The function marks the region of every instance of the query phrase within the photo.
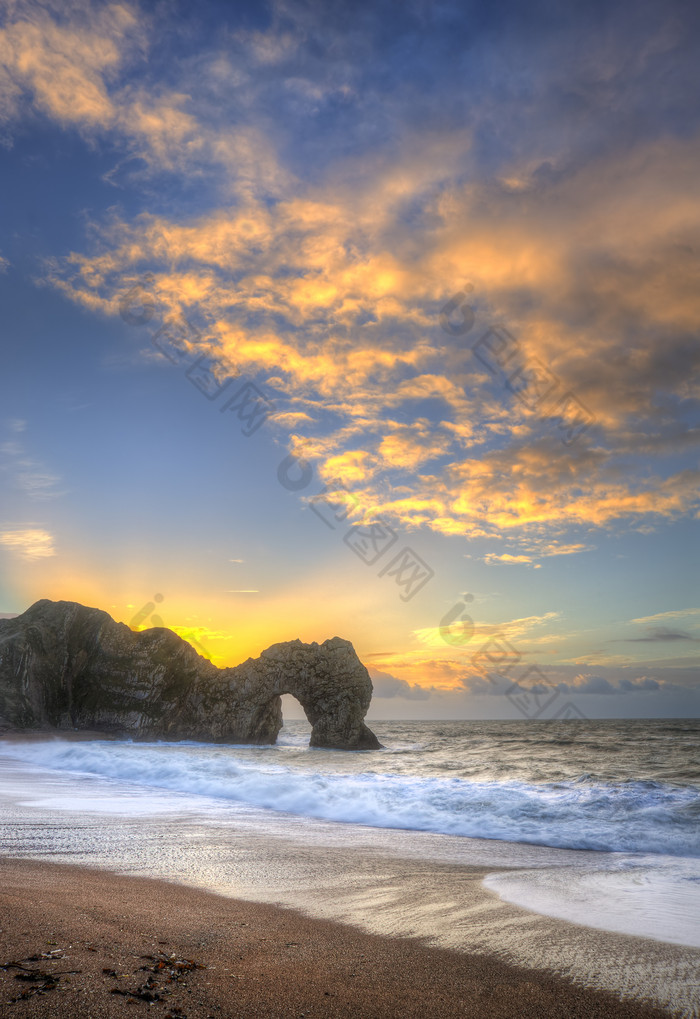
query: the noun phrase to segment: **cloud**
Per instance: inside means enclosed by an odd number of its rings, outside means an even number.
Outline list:
[[[522,543],[524,551],[514,553],[487,553],[482,560],[488,565],[528,565],[536,569],[542,568],[540,563],[536,562],[537,559],[578,554],[582,552],[592,550],[594,546],[580,542],[563,544],[556,540],[552,541],[541,539],[537,541],[528,540]]]
[[[397,678],[390,674],[370,667],[369,671],[373,686],[373,696],[380,698],[390,698],[397,697],[410,700],[425,700],[429,699],[433,691],[416,683],[410,684],[405,680]]]
[[[241,124],[213,130],[205,102],[198,114],[187,109],[192,96],[150,78],[147,60],[148,41],[154,32],[154,20],[129,4],[110,4],[92,7],[78,2],[37,5],[25,0],[8,5],[5,26],[0,32],[0,114],[7,125],[33,112],[49,117],[62,127],[78,130],[88,138],[109,137],[120,142],[125,151],[124,160],[103,178],[113,184],[124,164],[141,167],[127,171],[136,181],[146,173],[212,171],[212,167],[226,171],[231,191],[245,194],[268,185],[272,188],[279,173],[272,147],[253,124]],[[126,68],[129,73],[129,84],[123,83]]]
[[[685,640],[694,641],[698,640],[690,634],[680,631],[670,629],[666,627],[661,626],[648,628],[648,635],[644,637],[624,638],[617,642],[646,642],[683,641]]]
[[[21,529],[0,530],[0,544],[11,552],[28,561],[35,561],[56,555],[53,536],[47,531],[39,528],[31,527],[26,527]]]
[[[514,555],[506,553],[502,554],[491,553],[487,553],[482,560],[488,565],[500,563],[508,565],[533,564],[532,557],[525,555]]]
[[[378,453],[388,465],[412,471],[425,462],[441,457],[451,444],[451,435],[434,435],[434,426],[425,419],[408,425],[392,424],[390,432],[381,439],[378,448]]]
[[[658,692],[665,688],[669,688],[672,684],[663,684],[653,678],[643,677],[636,679],[622,679],[616,684],[601,676],[584,674],[577,676],[571,683],[561,682],[555,686],[561,693],[580,694],[593,694],[616,695],[644,692]],[[672,689],[677,689],[674,685]]]
[[[530,676],[526,673],[519,682],[517,677],[504,678],[496,673],[489,679],[479,675],[471,675],[462,678],[461,683],[472,695],[502,696],[507,692],[512,696],[516,696],[520,693],[528,693],[541,697],[551,697],[555,694],[619,696],[633,694],[683,692],[688,693],[688,688],[669,681],[660,681],[651,677],[643,676],[636,678],[620,678],[615,682],[601,675],[589,674],[579,674],[569,681],[557,681],[553,674],[550,681],[548,671],[537,668]]]
[[[12,85],[5,92],[5,120],[19,115],[23,90],[28,92],[36,109],[64,124],[97,127],[108,126],[114,122],[116,111],[107,91],[106,80],[118,67],[121,61],[120,49],[136,24],[135,16],[126,6],[108,5],[99,10],[68,4],[65,10],[66,19],[62,25],[57,17],[58,7],[49,4],[47,9],[21,2],[7,8],[5,26],[0,32],[0,58]]]
[[[572,683],[561,683],[557,684],[557,689],[564,693],[595,694],[600,694],[609,695],[622,692],[620,688],[616,688],[605,677],[582,675],[575,678]],[[630,690],[637,686],[631,681],[627,681]],[[653,688],[658,689],[658,684]]]
[[[621,679],[619,685],[619,690],[626,693],[630,692],[647,691],[655,692],[660,690],[672,688],[676,690],[680,688],[669,684],[662,684],[652,678],[643,678],[636,680]]]
[[[230,632],[212,629],[206,626],[193,624],[165,624],[173,631],[185,639],[195,639],[200,641],[225,640],[230,638]]]
[[[630,622],[637,623],[655,623],[663,620],[684,618],[690,616],[700,616],[700,608],[689,608],[685,609],[674,610],[643,617],[633,618]]]
[[[301,228],[283,212],[274,228],[264,211],[252,209],[234,215],[228,228],[222,218],[185,227],[144,220],[142,229],[124,228],[109,256],[72,258],[78,275],[66,276],[67,262],[54,276],[55,283],[75,299],[107,311],[116,309],[116,298],[131,283],[135,257],[155,271],[154,292],[167,312],[193,309],[206,316],[209,330],[226,358],[250,373],[275,374],[276,397],[291,404],[276,415],[280,427],[300,429],[296,437],[317,446],[321,460],[352,457],[366,465],[354,480],[372,485],[372,502],[406,526],[428,525],[440,532],[465,534],[592,525],[601,527],[651,516],[673,517],[689,513],[697,503],[698,471],[689,469],[664,476],[632,476],[618,460],[624,446],[636,441],[622,422],[601,419],[613,446],[622,441],[621,449],[564,447],[553,433],[510,404],[505,390],[498,405],[485,375],[463,363],[451,380],[430,368],[446,353],[434,318],[432,346],[416,338],[412,347],[400,349],[390,331],[400,323],[411,332],[414,303],[399,289],[390,297],[355,287],[349,266],[326,261],[318,268],[312,246],[298,245]],[[422,416],[406,425],[386,413],[388,407],[406,407],[418,399],[435,399],[438,418]],[[333,249],[352,243],[325,211],[314,225]],[[201,269],[197,275],[159,269],[158,262],[166,253],[169,261],[198,259]],[[246,258],[247,241],[240,245],[235,224],[241,217],[252,223],[258,247]],[[351,345],[346,337],[352,321],[369,314],[376,318]],[[546,555],[572,554],[589,546],[550,542]],[[341,421],[341,427],[327,430],[328,412]],[[277,323],[274,329],[263,324],[272,315]],[[408,483],[411,498],[398,494]],[[489,441],[498,447],[478,452]],[[235,287],[225,276],[237,273]],[[297,329],[306,320],[303,340]],[[429,306],[436,294],[425,294]]]
[[[33,501],[51,499],[63,494],[58,487],[62,479],[51,471],[39,460],[28,454],[21,439],[14,437],[0,444],[0,471],[4,471],[8,478],[6,485],[11,486]],[[11,436],[17,436],[26,431],[27,423],[24,419],[10,419],[8,425]]]
[[[523,692],[534,690],[549,698],[554,694],[617,697],[638,694],[642,710],[649,696],[689,698],[700,695],[697,656],[654,663],[596,664],[539,664],[535,647],[501,676],[496,671],[486,676],[481,669],[483,661],[471,663],[471,655],[479,650],[480,644],[469,643],[466,658],[443,644],[444,653],[428,648],[411,651],[380,652],[369,656],[383,672],[433,692],[432,696],[461,693],[465,696],[503,696],[512,688],[514,680],[520,679]]]
[[[577,554],[594,549],[595,546],[584,543],[576,543],[562,544],[558,541],[542,542],[539,547],[535,546],[537,557],[553,557]]]
[[[197,216],[174,211],[92,223],[88,249],[57,260],[46,272],[55,287],[93,312],[117,316],[120,298],[150,269],[159,318],[180,312],[197,317],[205,347],[275,390],[279,441],[305,446],[326,481],[339,472],[373,510],[409,529],[424,526],[445,535],[500,535],[523,543],[488,561],[539,567],[538,557],[570,555],[592,546],[560,537],[571,529],[646,527],[696,512],[700,474],[689,454],[700,438],[689,411],[698,402],[700,202],[696,193],[700,137],[685,108],[698,74],[673,14],[626,18],[627,5],[610,12],[604,52],[587,13],[578,14],[571,32],[538,38],[510,20],[500,47],[487,49],[473,92],[450,89],[457,32],[425,33],[420,8],[408,4],[394,28],[412,55],[410,80],[384,54],[381,11],[364,11],[361,32],[351,31],[344,14],[292,2],[272,5],[267,27],[229,32],[225,54],[218,39],[181,66],[177,90],[151,73],[144,56],[159,24],[127,5],[95,9],[14,4],[0,38],[0,49],[11,74],[0,91],[8,118],[32,111],[91,138],[108,136],[128,164],[139,156],[150,174],[167,173],[201,185]],[[552,385],[541,401],[516,391],[511,376],[478,360],[472,347],[494,321],[505,323],[514,337],[514,364],[543,372]],[[591,426],[578,442],[565,446],[559,403],[568,394],[591,410]],[[440,328],[440,309],[469,282],[471,329],[456,336]],[[493,148],[494,97],[503,141]],[[673,130],[683,109],[685,130]],[[435,96],[443,100],[435,123]]]
[[[470,646],[476,648],[485,640],[491,637],[504,638],[511,642],[526,641],[529,645],[552,642],[562,639],[559,635],[550,633],[540,636],[531,632],[546,624],[550,625],[561,616],[559,612],[551,611],[539,616],[522,617],[494,624],[475,622],[473,636],[470,641]],[[440,627],[431,626],[413,630],[413,635],[420,643],[432,648],[444,650],[447,644],[440,631]]]
[[[700,616],[700,609],[692,608],[667,611],[647,616],[634,618],[630,622],[638,625],[643,623],[644,636],[633,635],[616,638],[610,643],[661,643],[700,642],[700,637],[697,633],[700,622],[697,617]],[[682,629],[665,625],[670,622],[675,622],[682,620],[686,621],[687,629]]]
[[[351,486],[358,482],[363,482],[372,476],[374,470],[369,452],[362,450],[348,450],[341,454],[327,457],[323,465],[323,477],[329,480],[339,479],[343,484]]]

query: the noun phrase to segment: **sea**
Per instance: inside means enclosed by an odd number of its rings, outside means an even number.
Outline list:
[[[121,873],[158,877],[242,898],[277,903],[388,935],[417,937],[432,945],[495,955],[519,965],[549,969],[585,986],[609,988],[624,998],[649,1001],[684,1019],[700,1014],[700,720],[563,720],[370,722],[383,748],[355,753],[310,748],[308,723],[287,721],[275,746],[242,746],[62,737],[0,739],[0,849],[4,855],[102,867]]]

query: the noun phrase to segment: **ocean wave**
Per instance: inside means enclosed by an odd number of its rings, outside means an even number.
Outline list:
[[[70,742],[57,740],[4,744],[4,755],[40,768],[99,777],[122,783],[229,801],[326,820],[387,828],[398,828],[574,849],[700,856],[698,790],[655,782],[630,780],[611,783],[572,780],[536,783],[515,780],[473,781],[462,778],[368,773],[352,774],[297,769],[281,763],[264,763],[243,759],[234,748],[191,744],[146,744],[111,741]]]

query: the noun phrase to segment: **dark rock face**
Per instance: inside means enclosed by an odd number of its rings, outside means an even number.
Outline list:
[[[280,696],[286,692],[298,698],[312,726],[311,746],[353,750],[378,748],[380,744],[363,721],[372,696],[372,682],[350,643],[335,636],[321,644],[304,644],[299,640],[273,645],[259,656],[233,668],[220,669],[196,653],[192,646],[164,627],[134,633],[126,624],[116,622],[105,612],[72,602],[40,600],[15,619],[0,620],[0,729],[88,729],[148,738],[187,739],[236,743],[274,743],[282,724]]]

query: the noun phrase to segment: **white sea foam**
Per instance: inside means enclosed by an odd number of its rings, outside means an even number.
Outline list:
[[[506,901],[540,913],[587,926],[700,948],[700,878],[695,861],[664,858],[651,860],[626,858],[605,869],[575,868],[552,869],[545,872],[534,870],[519,870],[488,875],[483,883]]]
[[[190,744],[151,744],[105,741],[77,742],[53,741],[6,743],[3,752],[19,761],[51,770],[97,776],[142,787],[216,799],[339,822],[387,828],[399,828],[571,849],[700,856],[697,795],[693,790],[649,781],[613,782],[567,781],[534,783],[517,780],[485,781],[370,772],[347,773],[287,766],[280,753],[273,764],[245,757],[236,748]]]

